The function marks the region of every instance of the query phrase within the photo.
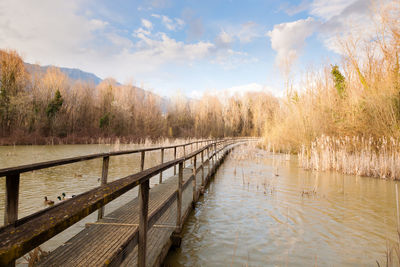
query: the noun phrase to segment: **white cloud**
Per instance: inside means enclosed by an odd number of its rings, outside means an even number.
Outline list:
[[[248,22],[235,26],[231,25],[221,30],[220,34],[216,38],[216,43],[226,47],[228,46],[236,40],[237,40],[241,43],[250,43],[255,39],[264,35],[264,31],[261,26],[254,22],[248,20]]]
[[[284,10],[289,16],[293,16],[293,15],[306,11],[310,8],[310,4],[311,4],[309,0],[303,0],[297,5],[291,5],[287,3],[282,4],[280,9]]]
[[[323,20],[328,20],[333,17],[341,14],[344,9],[355,2],[359,1],[357,0],[314,0],[312,4],[311,3],[311,8],[310,12],[311,14],[319,17],[325,19]],[[366,0],[361,0],[364,2],[369,2]]]
[[[176,18],[169,18],[168,16],[156,14],[152,14],[151,16],[158,19],[161,19],[162,24],[169,30],[171,31],[175,31],[183,29],[184,25],[185,27],[185,23],[182,19]]]
[[[91,19],[89,22],[91,26],[91,29],[96,30],[103,29],[109,24],[108,22],[97,19]]]
[[[125,29],[117,28],[114,24],[120,25],[120,21],[106,20],[104,16],[96,17],[93,12],[86,12],[87,0],[56,1],[52,0],[41,0],[40,5],[30,0],[0,0],[0,49],[9,48],[17,50],[26,62],[77,68],[94,73],[102,78],[113,77],[119,81],[124,82],[131,78],[147,82],[155,80],[155,74],[168,76],[164,80],[170,79],[172,75],[167,75],[166,66],[189,66],[198,62],[226,66],[235,66],[250,56],[246,54],[236,51],[228,47],[222,48],[210,41],[182,41],[174,39],[166,33],[154,31],[154,20],[140,20],[141,24],[131,34]],[[186,23],[182,20],[177,18],[171,19],[165,22],[172,23],[176,26],[170,26],[175,30],[182,28]],[[227,41],[227,35],[222,40]],[[157,18],[155,13],[152,17]],[[160,14],[161,23],[163,18]]]
[[[287,68],[298,58],[300,50],[302,49],[305,43],[306,38],[310,36],[315,30],[319,23],[314,20],[313,18],[309,17],[309,18],[292,22],[285,23],[279,24],[274,26],[273,30],[268,32],[267,34],[270,38],[271,42],[271,47],[277,52],[276,61],[277,65],[284,71],[289,71],[285,68]]]
[[[311,13],[319,16],[321,20],[320,37],[327,48],[340,54],[343,52],[337,42],[338,37],[346,39],[350,37],[361,40],[370,40],[371,36],[376,32],[375,26],[370,9],[370,1],[364,0],[360,0],[342,1],[336,0],[331,3],[326,3],[325,9],[323,6],[324,1],[320,0],[315,0],[318,5],[314,4]]]
[[[71,66],[77,62],[68,56],[71,52],[80,55],[88,52],[87,43],[95,38],[94,31],[103,29],[108,23],[100,20],[86,18],[77,14],[80,7],[84,1],[62,1],[42,0],[39,5],[36,1],[24,0],[18,1],[6,0],[0,2],[0,44],[1,48],[8,48],[17,49],[25,55],[27,60],[42,60],[48,64],[54,64],[58,62],[63,62],[63,64]]]
[[[288,68],[298,56],[301,49],[304,45],[307,38],[315,32],[317,33],[319,38],[327,48],[339,54],[343,53],[342,48],[338,41],[340,39],[346,40],[349,37],[355,40],[362,41],[371,41],[373,36],[376,32],[373,15],[370,8],[372,1],[366,0],[315,0],[309,3],[304,0],[299,7],[301,11],[307,6],[309,10],[309,14],[313,16],[305,20],[300,20],[293,22],[279,24],[274,26],[274,29],[267,34],[271,39],[271,45],[273,49],[277,51],[276,63],[284,70]],[[389,2],[391,0],[384,0],[376,4],[378,5]]]
[[[245,23],[240,26],[239,30],[236,34],[236,35],[240,41],[240,42],[244,43],[248,43],[250,42],[257,37],[259,37],[260,36],[258,28],[258,25],[255,23],[250,21],[246,23]]]
[[[150,35],[151,33],[151,32],[140,27],[139,29],[138,27],[138,29],[134,31],[133,36],[141,39],[145,37],[143,36]]]
[[[169,37],[164,33],[159,33],[154,36],[138,35],[139,40],[136,44],[138,51],[133,54],[141,57],[146,56],[150,61],[154,60],[151,58],[159,58],[160,61],[173,60],[180,60],[184,61],[189,60],[195,60],[202,59],[210,55],[215,45],[209,42],[200,42],[192,44],[186,44],[182,42],[176,40]]]
[[[232,44],[234,40],[233,36],[224,31],[221,31],[219,35],[216,37],[216,41],[215,41],[217,46],[223,48],[228,47]]]
[[[153,26],[152,24],[149,20],[143,19],[142,18],[141,22],[144,27],[150,30],[151,28],[152,30]]]

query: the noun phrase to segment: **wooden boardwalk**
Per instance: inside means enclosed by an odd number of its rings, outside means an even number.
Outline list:
[[[88,223],[84,229],[61,246],[54,250],[36,265],[43,266],[159,266],[163,261],[171,245],[180,245],[180,236],[183,224],[207,183],[232,148],[250,140],[243,139],[207,140],[166,147],[157,147],[90,155],[16,167],[0,170],[0,177],[6,177],[6,192],[5,225],[0,228],[0,266],[15,266],[15,260],[56,235],[98,209],[98,222]],[[102,182],[100,186],[72,198],[28,216],[18,219],[18,202],[20,173],[93,159],[103,157]],[[141,172],[107,183],[109,157],[126,154],[141,153]],[[139,194],[131,201],[104,217],[104,205],[139,185]],[[160,150],[160,165],[144,170],[145,152]],[[164,153],[166,149],[174,149],[174,160],[164,163]],[[174,167],[174,176],[162,180],[162,172]],[[150,189],[150,179],[158,175],[160,184]],[[178,148],[183,150],[183,157],[176,158]],[[189,166],[183,167],[191,162]]]
[[[117,265],[126,266],[137,266],[137,246],[129,253],[124,252],[127,245],[137,231],[139,221],[138,198],[135,199],[109,214],[95,224],[87,224],[86,228],[51,253],[48,257],[39,263],[38,266],[101,266],[110,264],[110,259],[117,257],[119,253],[122,261]],[[172,204],[156,223],[148,232],[147,255],[147,265],[152,266],[161,264],[171,245],[170,237],[176,229],[176,198]],[[175,175],[161,184],[150,189],[149,198],[149,214],[154,213],[157,208],[163,205],[176,192],[178,180],[178,175]],[[193,174],[193,166],[183,169],[183,178],[184,186],[182,207],[186,214],[190,212],[192,205],[193,188],[190,185],[190,179]],[[201,184],[202,176],[200,172],[196,176],[197,184]],[[204,168],[206,180],[208,180],[209,168]]]

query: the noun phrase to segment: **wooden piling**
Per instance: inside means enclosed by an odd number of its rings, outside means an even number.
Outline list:
[[[193,161],[194,162],[193,165],[193,173],[194,177],[193,182],[193,205],[197,200],[197,193],[196,184],[197,164],[197,159],[195,154]]]
[[[183,162],[182,162],[180,163],[179,164],[179,173],[178,186],[177,205],[177,216],[176,227],[177,227],[176,231],[179,232],[180,232],[181,228],[181,224],[182,214],[181,215],[182,209],[182,197],[183,173]]]
[[[160,164],[163,164],[164,162],[164,148],[162,148],[161,151],[161,160],[160,158],[161,162]],[[162,174],[164,173],[160,172],[159,183],[160,185],[162,182]]]
[[[19,191],[20,175],[18,172],[17,174],[13,174],[9,175],[6,176],[6,192],[5,209],[4,224],[6,225],[13,224],[18,218],[18,213]]]
[[[139,231],[138,254],[138,266],[141,267],[145,267],[146,265],[146,255],[147,237],[148,219],[149,185],[149,180],[144,181],[141,185],[140,183],[139,206]]]
[[[103,157],[102,174],[101,181],[101,185],[103,185],[107,184],[108,173],[109,165],[109,156],[105,156],[107,157]],[[104,206],[98,210],[98,220],[102,219],[104,215]]]

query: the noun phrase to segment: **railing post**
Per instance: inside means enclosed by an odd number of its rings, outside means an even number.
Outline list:
[[[215,141],[214,146],[214,152],[215,164],[217,160],[217,144]]]
[[[141,151],[141,160],[140,171],[143,171],[144,170],[145,156],[145,151]]]
[[[183,176],[183,162],[180,162],[179,165],[179,170],[178,187],[177,206],[177,223],[176,228],[177,226],[177,232],[180,232],[181,222],[182,200],[182,194]]]
[[[222,146],[221,147],[221,143],[218,143],[216,146],[216,161],[218,161],[220,157],[220,153],[219,150]]]
[[[161,151],[161,164],[165,163],[164,162],[164,148],[162,148]],[[159,180],[159,184],[163,183],[162,182],[162,172],[161,170]]]
[[[183,155],[184,159],[186,155],[185,149],[185,145],[183,145]],[[187,160],[184,160],[183,163],[183,168],[185,168],[185,161]]]
[[[4,225],[6,225],[13,224],[18,218],[18,211],[19,193],[19,189],[20,175],[18,172],[17,174],[7,175],[6,178],[6,195],[5,204]]]
[[[140,185],[139,196],[139,232],[138,255],[138,267],[146,267],[146,255],[147,239],[148,217],[148,213],[149,191],[149,180],[147,180]]]
[[[212,153],[211,151],[212,157],[211,155],[212,161],[213,167],[215,164],[215,159],[214,155],[215,157],[214,151],[215,153],[215,143],[212,143],[212,149],[211,147]]]
[[[209,151],[209,147],[207,144],[207,163],[209,170],[209,174],[210,172],[210,156]]]
[[[174,160],[176,160],[177,154],[177,148],[175,145],[174,150]],[[176,163],[174,166],[174,175],[176,175]]]
[[[193,143],[191,143],[190,145],[191,149],[190,147],[190,153],[194,152],[193,151]],[[193,158],[191,158],[191,162],[193,165]]]
[[[103,185],[107,184],[108,173],[109,165],[109,156],[105,156],[107,157],[103,157],[102,174],[101,181],[101,185]],[[102,219],[104,215],[104,206],[98,210],[98,220]]]
[[[194,180],[193,178],[193,205],[196,201],[197,192],[196,187],[196,181],[197,183],[196,179],[197,169],[196,171],[197,165],[197,157],[195,154],[194,158],[193,169]]]
[[[203,151],[204,153],[204,149],[201,153],[202,170],[202,181],[201,186],[204,187],[204,155]]]
[[[145,157],[145,151],[143,151],[145,150],[141,151],[141,159],[140,168],[140,172],[144,171]],[[138,197],[140,197],[141,193],[141,185],[138,190]]]

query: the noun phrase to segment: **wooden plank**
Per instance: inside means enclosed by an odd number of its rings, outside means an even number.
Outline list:
[[[66,246],[60,247],[50,254],[51,258],[40,264],[40,266],[79,266],[97,266],[106,263],[112,266],[120,266],[122,261],[132,253],[137,257],[137,250],[138,234],[134,227],[130,227],[132,231],[109,231],[113,227],[105,228],[100,232],[91,234],[90,228],[94,227],[93,225],[78,234],[82,237],[77,243],[73,240],[66,243],[73,243],[73,248]],[[164,214],[169,212],[168,208],[172,206],[175,211],[176,207],[175,201],[177,193],[176,186],[178,175],[166,180],[163,184],[150,189],[149,202],[148,233],[150,232],[154,224],[160,224],[159,218]],[[138,203],[138,197],[134,200],[109,214],[107,217],[103,218],[102,222],[114,222],[124,224],[138,224],[139,220]],[[183,173],[184,179],[188,181],[184,185],[192,183],[188,178],[193,174],[187,168]],[[72,258],[76,257],[84,257],[78,265]],[[174,212],[171,224],[175,225],[176,212]],[[149,233],[147,236],[147,250],[150,251],[149,237]],[[151,262],[147,262],[147,265],[151,264]],[[146,256],[149,257],[149,251]],[[85,253],[81,252],[85,249]],[[86,252],[89,256],[85,256]]]
[[[138,256],[138,266],[141,267],[145,267],[146,265],[146,250],[147,242],[148,214],[149,191],[149,180],[146,181],[140,185],[139,206],[139,233]]]
[[[105,156],[107,157],[103,157],[102,174],[101,181],[101,185],[103,185],[107,184],[108,173],[109,165],[109,156]],[[103,217],[104,213],[104,206],[98,210],[98,220],[99,220]]]

